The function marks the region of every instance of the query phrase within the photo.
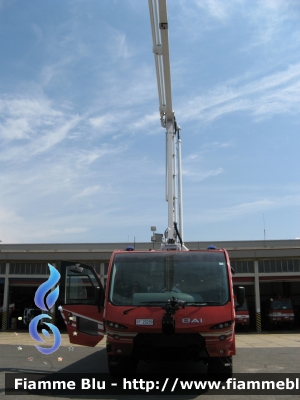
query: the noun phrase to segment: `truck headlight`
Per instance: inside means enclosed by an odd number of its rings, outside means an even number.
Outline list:
[[[218,324],[211,326],[210,329],[220,329],[227,328],[233,325],[234,321],[235,320],[231,320],[231,321],[222,322]]]
[[[109,321],[105,321],[105,325],[108,327],[122,330],[127,329],[128,329],[128,327],[120,324],[118,323],[113,322]]]

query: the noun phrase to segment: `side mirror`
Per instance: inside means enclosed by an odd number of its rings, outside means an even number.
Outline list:
[[[75,264],[77,265],[72,265],[69,267],[69,271],[75,273],[82,273],[84,268],[79,266],[81,265],[79,264]]]
[[[236,296],[237,302],[237,306],[235,308],[237,309],[242,307],[245,301],[245,288],[243,287],[238,287]]]

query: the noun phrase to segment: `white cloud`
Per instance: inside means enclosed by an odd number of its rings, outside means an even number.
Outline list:
[[[42,126],[52,126],[54,121],[62,118],[62,113],[52,108],[51,103],[43,97],[41,98],[36,98],[20,96],[13,97],[3,96],[0,99],[0,135],[4,140],[9,141],[17,139],[27,139],[38,129]]]
[[[57,236],[74,234],[81,233],[88,231],[88,228],[72,227],[70,228],[53,229],[46,230],[45,234],[48,236]],[[31,232],[31,237],[34,238],[40,237],[42,232],[40,231],[36,232],[36,234],[32,233]]]
[[[127,43],[126,36],[124,33],[119,33],[117,36],[116,34],[114,38],[115,44],[114,42],[112,46],[114,53],[115,56],[116,54],[118,58],[128,59],[129,58],[132,56],[132,51],[129,47]]]
[[[33,122],[30,131],[34,133],[33,137],[27,140],[26,144],[22,146],[11,146],[7,149],[3,149],[0,153],[2,161],[8,161],[21,162],[26,161],[39,154],[47,152],[66,138],[68,133],[79,123],[81,117],[73,116],[67,121],[62,121],[62,120],[49,122],[50,127],[46,121],[40,122],[39,127],[35,127],[35,122]],[[31,124],[29,120],[27,124]]]
[[[88,122],[89,122],[91,126],[95,128],[99,128],[98,131],[101,135],[101,133],[105,133],[115,129],[116,117],[111,114],[107,114],[96,117],[90,118]]]
[[[157,130],[151,130],[151,132],[149,132],[149,127],[158,126],[159,128],[160,124],[160,118],[159,113],[158,111],[149,115],[149,114],[146,115],[139,118],[134,122],[130,124],[130,129],[132,129],[135,131],[139,131],[145,133],[145,132],[153,134],[153,132],[157,133]]]
[[[202,181],[211,177],[220,175],[224,172],[223,168],[218,168],[210,170],[206,170],[206,169],[201,170],[201,166],[196,169],[189,169],[185,167],[183,168],[182,175],[185,177],[189,178],[192,182]]]
[[[20,217],[13,211],[4,206],[0,205],[0,223],[2,226],[3,227],[7,225],[5,224],[18,223],[21,221],[21,217]]]
[[[236,3],[240,3],[240,1],[237,1],[225,2],[221,0],[195,0],[195,5],[196,3],[197,7],[205,11],[211,16],[219,20],[225,20],[229,17],[230,11]]]
[[[77,149],[74,154],[69,156],[73,159],[73,164],[76,164],[78,168],[81,168],[92,163],[96,160],[107,156],[112,156],[121,153],[125,151],[127,147],[126,145],[118,146],[112,146],[104,144],[97,148],[90,150],[83,149],[79,151]]]
[[[195,222],[200,221],[203,223],[219,222],[224,221],[234,220],[238,218],[248,217],[254,214],[262,214],[267,211],[285,208],[293,207],[298,205],[300,200],[300,195],[292,196],[274,197],[251,201],[230,206],[224,207],[216,207],[212,209],[206,209],[205,213],[198,217],[192,217],[195,218]],[[189,221],[190,224],[193,221]]]
[[[198,96],[191,100],[187,106],[181,109],[182,117],[185,121],[190,118],[208,121],[212,121],[227,114],[240,111],[247,112],[253,115],[267,118],[275,114],[282,113],[298,113],[300,110],[300,100],[299,96],[300,80],[300,64],[295,64],[290,66],[284,71],[276,73],[237,87],[224,85],[217,87],[206,95]]]
[[[219,175],[224,173],[224,168],[218,167],[208,169],[208,159],[213,157],[214,153],[225,148],[232,146],[232,143],[220,142],[210,142],[203,145],[199,147],[199,150],[192,153],[185,157],[182,161],[182,175],[186,178],[193,182],[199,182]]]
[[[95,186],[92,186],[85,188],[79,193],[74,196],[74,198],[78,198],[87,197],[92,195],[98,192],[102,188],[98,185],[93,185]]]
[[[245,1],[241,0],[221,1],[223,0],[189,0],[188,2],[184,0],[179,1],[180,8],[175,9],[178,15],[171,14],[170,19],[175,20],[174,25],[178,31],[177,34],[183,35],[183,34],[191,40],[197,39],[208,31],[213,31],[233,23],[233,19],[237,13],[240,16],[243,12]],[[188,25],[196,27],[196,29],[187,29],[187,25],[186,21],[188,21]]]
[[[297,23],[299,16],[299,7],[297,7],[296,2],[291,1],[273,0],[264,0],[256,3],[256,7],[250,7],[246,9],[245,14],[248,22],[251,22],[252,30],[252,40],[249,47],[262,46],[269,46],[270,44],[274,44],[273,51],[276,51],[283,46],[287,45],[286,41],[282,42],[282,40],[285,36],[285,29],[293,23],[293,19]]]

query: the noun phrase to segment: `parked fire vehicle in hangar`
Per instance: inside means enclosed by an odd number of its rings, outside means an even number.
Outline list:
[[[246,298],[242,306],[240,308],[238,305],[236,298],[235,299],[235,306],[239,308],[236,309],[235,322],[235,324],[236,328],[241,327],[243,327],[246,332],[249,330],[250,322],[250,318],[248,306]]]
[[[107,334],[107,342],[106,346],[109,372],[113,375],[122,375],[136,371],[139,360],[191,359],[195,361],[202,361],[207,364],[209,373],[224,373],[228,376],[232,376],[232,356],[236,353],[234,328],[235,320],[235,309],[233,293],[232,271],[226,250],[212,247],[205,250],[190,251],[184,245],[183,238],[181,176],[181,149],[180,128],[175,119],[172,105],[166,0],[149,0],[149,5],[159,98],[161,123],[166,132],[166,199],[168,203],[168,227],[165,232],[165,240],[160,250],[135,251],[132,247],[126,251],[117,250],[112,254],[109,265],[105,292],[96,273],[92,267],[78,262],[61,262],[61,272],[59,308],[66,324],[71,343],[94,346]],[[245,288],[238,288],[237,299],[240,306],[244,303]]]
[[[284,326],[288,326],[289,328],[293,328],[295,321],[295,316],[291,300],[290,298],[281,298],[281,295],[276,298],[270,298],[268,302],[267,313],[267,322],[269,329],[279,325]]]

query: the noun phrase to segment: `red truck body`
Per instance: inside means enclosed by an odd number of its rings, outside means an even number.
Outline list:
[[[248,331],[249,330],[250,322],[250,318],[247,301],[245,300],[243,305],[242,306],[237,308],[236,310],[235,323],[236,327],[243,327],[245,331]]]
[[[139,360],[146,361],[172,359],[190,359],[208,364],[208,372],[214,372],[232,374],[232,356],[236,353],[234,328],[235,314],[231,269],[227,251],[223,250],[175,251],[116,251],[111,255],[105,292],[95,271],[87,265],[73,262],[62,262],[61,269],[62,278],[59,286],[64,287],[59,308],[66,324],[71,343],[94,347],[107,334],[106,345],[109,372],[113,375],[136,371]]]
[[[269,328],[272,329],[275,325],[287,326],[291,328],[294,326],[295,320],[295,316],[291,300],[292,299],[279,297],[276,299],[271,298],[268,303],[267,319]]]

